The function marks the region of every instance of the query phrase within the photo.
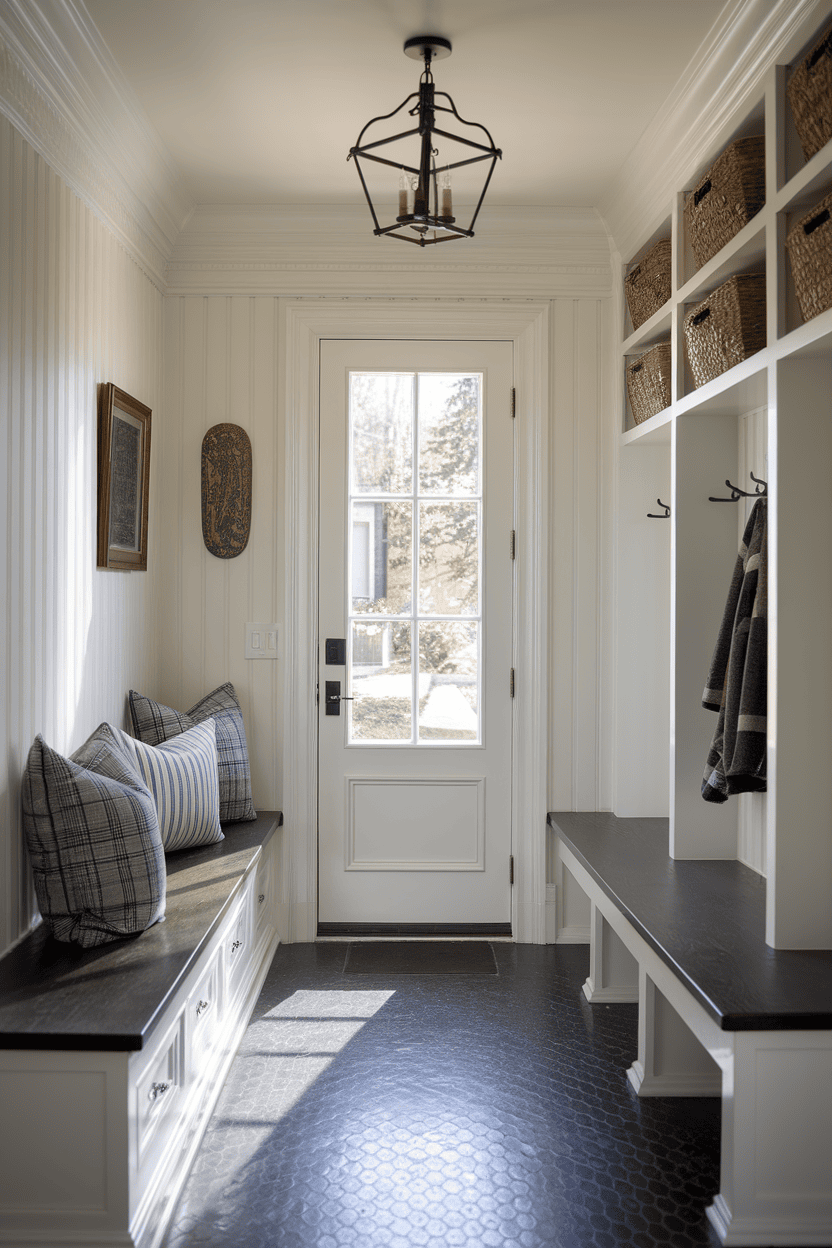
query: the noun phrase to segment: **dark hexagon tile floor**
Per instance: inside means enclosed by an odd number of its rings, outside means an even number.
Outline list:
[[[164,1248],[547,1248],[716,1248],[718,1241],[704,1213],[719,1183],[719,1101],[671,1099],[638,1101],[625,1076],[637,1046],[637,1006],[588,1006],[580,990],[589,968],[586,946],[535,946],[494,943],[499,976],[343,975],[345,944],[303,944],[279,948],[170,1226]]]

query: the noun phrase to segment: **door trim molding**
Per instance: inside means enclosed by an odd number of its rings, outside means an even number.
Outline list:
[[[545,943],[548,600],[548,559],[549,301],[526,301],[280,299],[281,397],[285,425],[286,487],[283,517],[288,540],[285,580],[284,771],[283,787],[284,835],[280,891],[289,915],[288,941],[314,941],[317,927],[317,708],[314,695],[317,680],[318,466],[319,343],[326,338],[513,341],[517,393],[515,487],[518,546],[513,654],[516,671],[512,757],[512,808],[515,881],[512,897],[512,929],[517,942]]]

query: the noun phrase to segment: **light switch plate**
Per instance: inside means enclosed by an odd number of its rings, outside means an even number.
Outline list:
[[[245,659],[278,659],[279,629],[276,623],[247,622],[245,636]]]

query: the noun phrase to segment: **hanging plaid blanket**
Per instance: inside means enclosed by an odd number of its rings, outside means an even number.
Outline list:
[[[765,500],[758,498],[751,512],[743,535],[719,634],[703,696],[703,706],[719,713],[702,783],[702,796],[707,801],[723,803],[734,793],[766,790],[767,639],[767,506]]]

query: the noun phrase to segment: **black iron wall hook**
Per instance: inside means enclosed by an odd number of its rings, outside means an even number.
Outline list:
[[[669,518],[671,513],[668,505],[664,504],[660,498],[657,498],[657,504],[664,509],[663,514],[647,513],[647,518]]]
[[[729,479],[725,479],[725,484],[731,491],[731,495],[727,498],[710,496],[708,501],[715,502],[735,502],[744,497],[767,497],[767,482],[760,478],[756,477],[754,473],[750,472],[750,478],[755,484],[755,490],[752,492],[745,491],[731,483]]]

